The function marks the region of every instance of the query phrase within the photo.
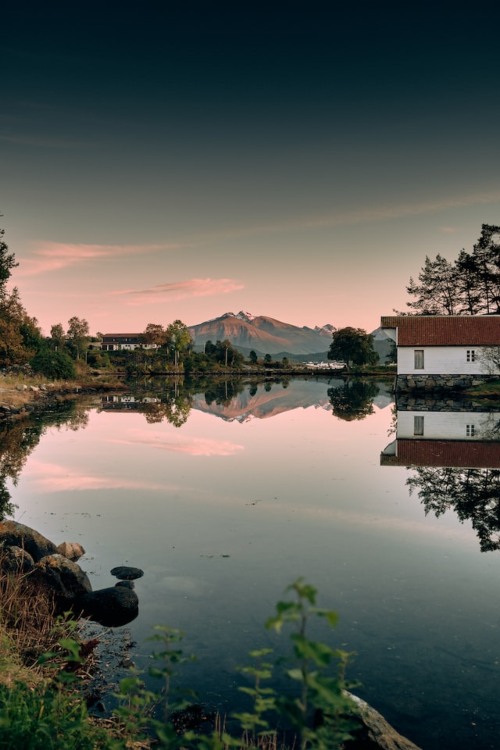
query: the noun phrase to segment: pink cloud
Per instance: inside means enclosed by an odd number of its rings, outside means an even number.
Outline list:
[[[78,264],[102,259],[159,252],[163,250],[175,250],[180,248],[181,244],[168,243],[162,244],[112,245],[65,243],[43,241],[35,244],[34,257],[21,261],[19,269],[19,275],[24,276],[36,275],[74,266]]]
[[[32,461],[30,465],[31,473],[30,477],[36,487],[37,491],[46,492],[81,491],[108,489],[138,489],[165,490],[165,484],[157,484],[136,480],[131,480],[115,477],[110,477],[87,474],[58,465],[36,461]]]
[[[244,289],[244,285],[236,280],[228,278],[221,278],[217,279],[207,278],[203,279],[196,278],[187,280],[156,285],[147,289],[137,290],[129,289],[125,290],[115,291],[114,294],[119,295],[126,295],[130,297],[129,304],[134,305],[148,303],[154,303],[166,298],[173,300],[179,300],[191,297],[202,297],[216,295],[225,294]]]
[[[178,435],[175,439],[169,438],[166,434],[159,431],[147,431],[135,430],[129,439],[111,441],[116,444],[131,445],[143,444],[164,451],[188,454],[194,456],[229,456],[234,455],[244,449],[243,445],[224,440],[218,440],[207,438],[184,438]]]

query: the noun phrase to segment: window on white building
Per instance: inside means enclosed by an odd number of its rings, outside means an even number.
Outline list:
[[[414,369],[424,369],[424,350],[414,350]]]
[[[467,424],[466,427],[466,437],[471,437],[475,436],[475,425],[473,424]]]
[[[414,416],[414,435],[417,436],[423,436],[424,434],[424,416]]]
[[[474,350],[467,350],[466,353],[466,361],[469,362],[475,362],[476,360],[476,351]]]

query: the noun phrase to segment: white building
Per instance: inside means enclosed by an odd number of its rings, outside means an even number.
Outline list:
[[[444,375],[488,374],[487,366],[482,356],[486,347],[500,347],[500,314],[490,316],[385,316],[381,318],[381,327],[395,340],[397,348],[397,375],[420,374]]]
[[[109,333],[103,335],[101,346],[101,349],[105,351],[118,351],[127,350],[132,351],[139,348],[146,349],[154,349],[158,348],[158,344],[146,344],[144,338],[144,334],[136,333]]]

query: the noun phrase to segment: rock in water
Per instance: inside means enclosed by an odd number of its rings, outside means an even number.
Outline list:
[[[119,586],[115,586],[84,594],[78,599],[78,603],[81,607],[84,615],[106,627],[117,627],[127,624],[137,617],[138,613],[138,598],[135,592],[127,587]]]
[[[117,566],[110,571],[111,575],[112,575],[121,580],[134,580],[139,578],[144,575],[144,571],[140,569],[135,567],[123,566]]]

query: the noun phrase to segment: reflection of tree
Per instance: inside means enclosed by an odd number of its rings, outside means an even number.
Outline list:
[[[391,407],[391,422],[387,432],[388,436],[395,435],[397,434],[397,408],[395,402]]]
[[[0,518],[13,514],[15,506],[10,502],[11,498],[5,482],[9,479],[16,484],[23,467],[28,456],[37,444],[43,431],[42,423],[35,424],[30,418],[12,423],[2,425],[0,429]]]
[[[415,469],[415,474],[406,480],[412,494],[415,490],[424,506],[426,515],[432,511],[438,517],[450,509],[455,511],[460,521],[470,520],[479,540],[482,552],[500,549],[500,469],[471,469],[420,467]]]
[[[56,410],[10,423],[0,424],[0,519],[13,514],[15,506],[11,502],[11,497],[6,485],[9,478],[15,486],[28,457],[46,431],[48,427],[65,427],[72,430],[77,430],[85,427],[88,421],[88,415],[85,409],[78,406],[76,401],[69,401],[60,405]]]
[[[328,389],[328,396],[332,405],[333,413],[336,417],[347,421],[360,420],[373,413],[373,400],[380,390],[375,383],[367,381],[356,380],[351,382],[346,382],[341,386]]]
[[[153,402],[147,402],[140,404],[140,410],[145,416],[146,422],[150,424],[162,422],[164,419],[176,427],[180,427],[187,421],[192,405],[192,395],[187,391],[177,388],[170,393],[164,394],[161,401]]]
[[[487,416],[486,420],[481,424],[480,429],[480,435],[481,439],[486,440],[500,440],[500,417],[498,412],[490,412]]]
[[[226,406],[230,404],[231,400],[234,398],[244,390],[244,385],[241,380],[226,380],[222,381],[214,381],[210,383],[205,391],[205,400],[208,406],[214,402],[218,405],[222,405]]]

